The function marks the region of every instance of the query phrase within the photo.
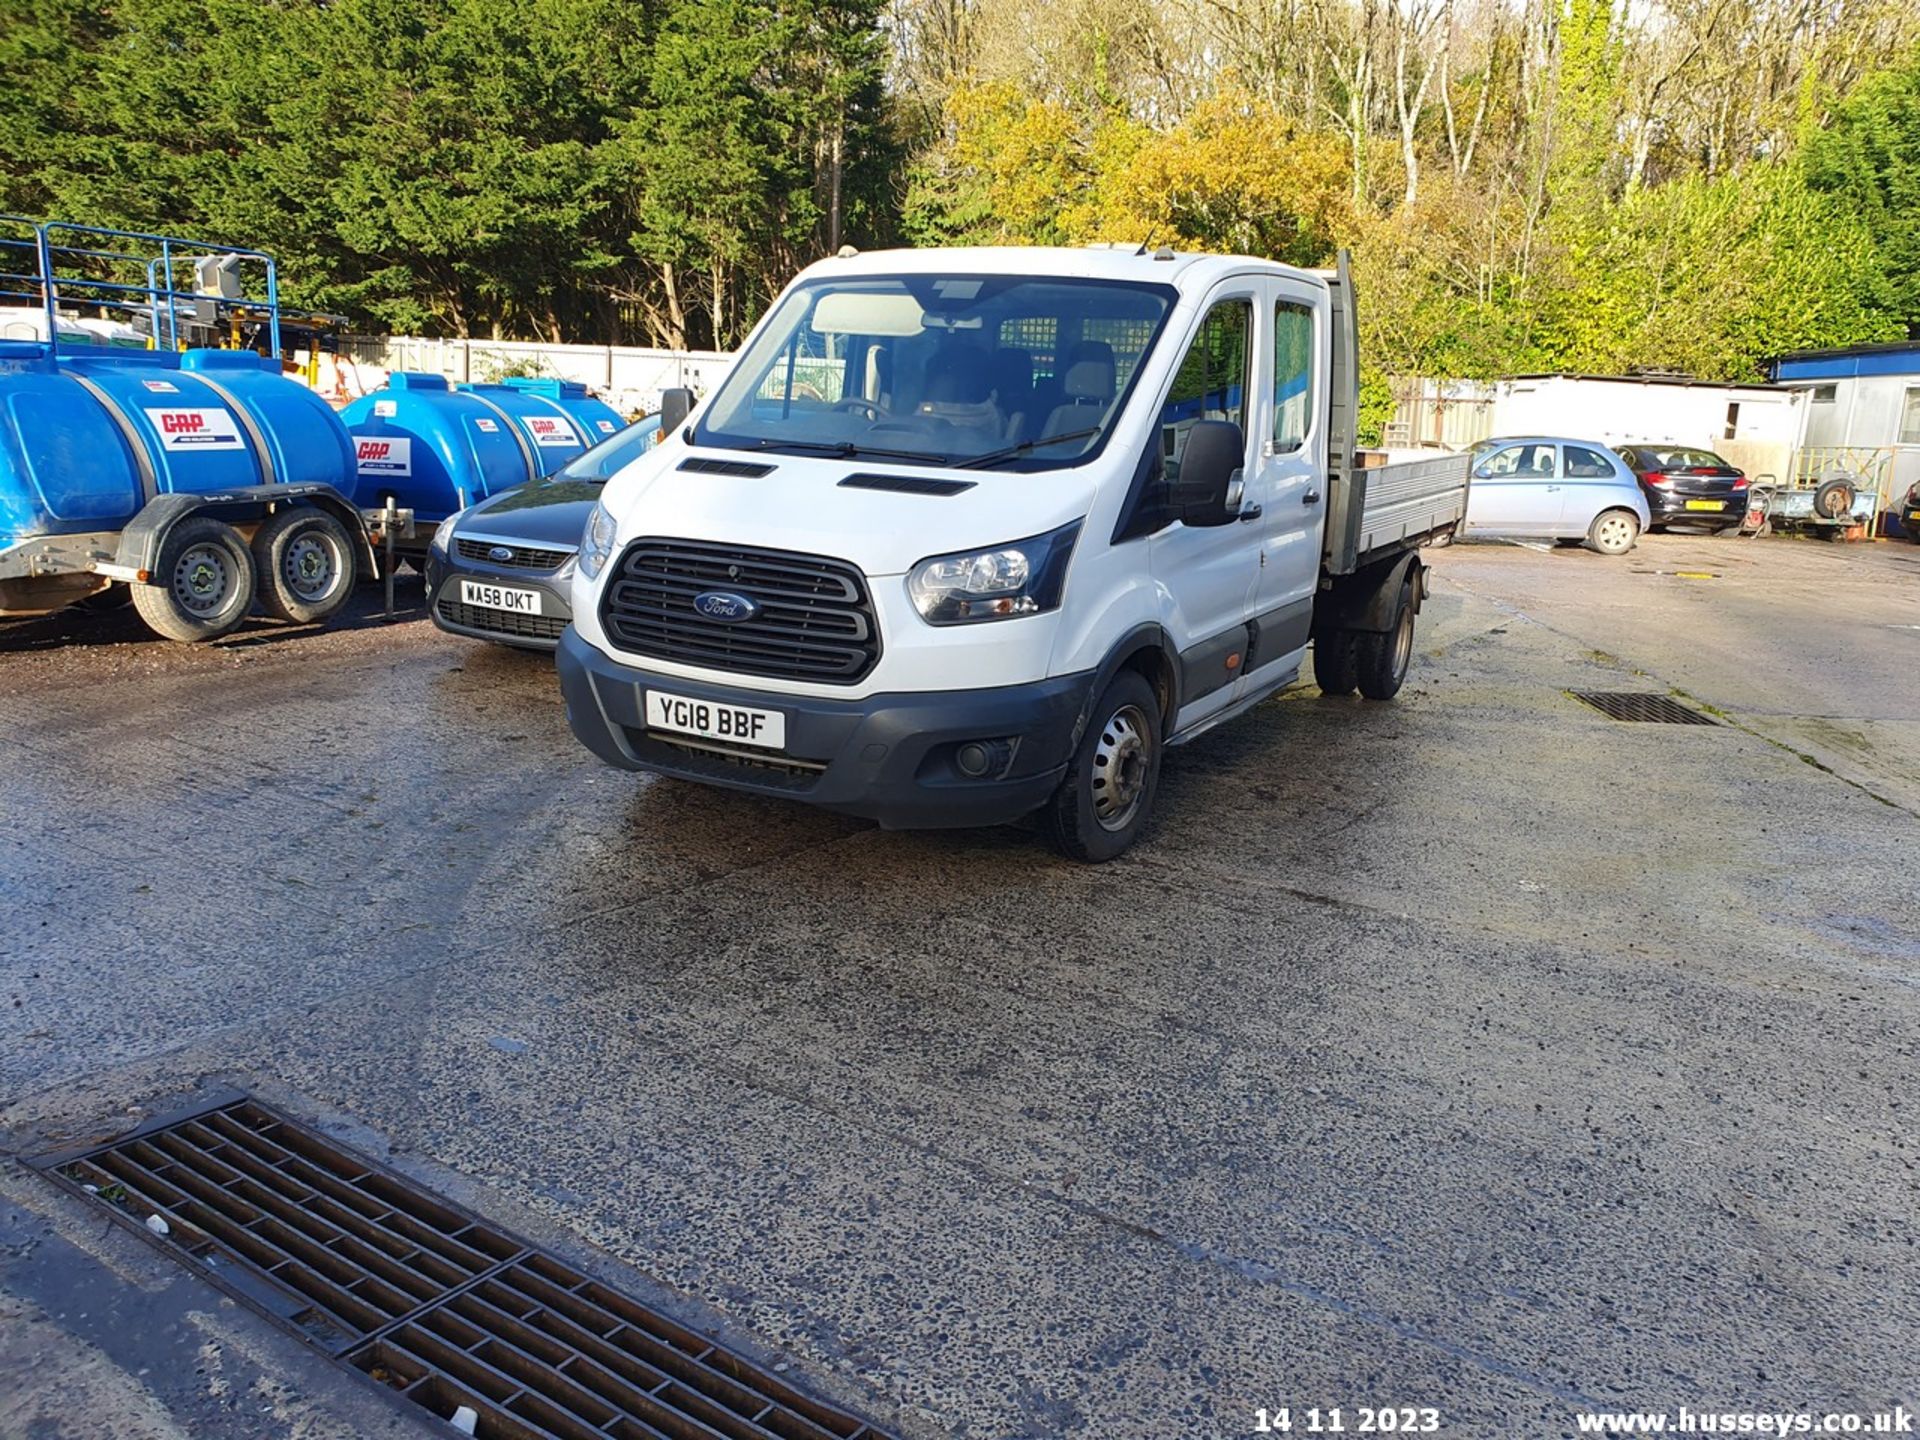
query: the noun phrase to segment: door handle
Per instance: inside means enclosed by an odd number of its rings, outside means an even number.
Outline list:
[[[1318,503],[1322,497],[1319,491],[1314,489],[1309,489],[1302,495],[1302,504],[1310,506]]]
[[[1243,523],[1251,522],[1260,518],[1263,513],[1263,507],[1256,505],[1241,510],[1236,518]]]

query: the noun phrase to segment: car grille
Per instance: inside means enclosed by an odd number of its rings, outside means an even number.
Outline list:
[[[603,596],[601,614],[606,631],[622,649],[647,656],[733,673],[835,684],[854,684],[875,666],[880,648],[877,624],[863,575],[851,564],[826,557],[645,537],[629,546]],[[762,607],[750,620],[729,622],[706,617],[693,608],[695,596],[713,589],[743,595]]]
[[[541,548],[501,541],[455,537],[455,544],[458,555],[465,559],[502,567],[535,571],[556,571],[574,552],[570,549]],[[494,559],[489,552],[502,547],[511,550],[512,558],[505,560]]]
[[[462,629],[522,639],[557,642],[569,621],[566,617],[518,614],[492,608],[466,604],[444,594],[437,604],[437,613],[448,624]]]

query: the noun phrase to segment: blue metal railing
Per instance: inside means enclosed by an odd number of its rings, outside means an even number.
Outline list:
[[[271,256],[262,251],[179,237],[54,221],[36,223],[23,217],[0,216],[0,298],[22,300],[43,309],[51,353],[58,354],[60,302],[149,316],[152,344],[172,350],[180,349],[181,309],[211,304],[214,314],[263,310],[271,357],[279,359],[282,343],[277,268]],[[210,294],[181,286],[178,271],[204,259],[229,260],[264,271],[264,296]],[[13,260],[23,252],[33,254],[33,271],[13,271]],[[6,235],[9,228],[30,227],[31,240]],[[93,269],[93,274],[62,271]]]

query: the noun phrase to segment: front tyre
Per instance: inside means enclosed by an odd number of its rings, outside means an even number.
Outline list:
[[[1041,832],[1059,853],[1081,862],[1098,863],[1116,858],[1132,844],[1149,819],[1156,792],[1162,751],[1159,699],[1145,677],[1130,669],[1117,674],[1096,702],[1091,722],[1074,753],[1060,787],[1037,814]]]
[[[322,622],[338,612],[350,598],[355,579],[355,550],[344,525],[330,513],[313,508],[295,508],[281,511],[260,527],[251,544],[259,580],[259,602],[267,613],[288,623],[305,624]]]
[[[151,630],[167,639],[190,643],[212,641],[232,632],[245,620],[255,598],[256,575],[249,547],[234,528],[206,516],[186,518],[172,528],[162,546],[151,582],[131,585],[135,609]]]
[[[1384,632],[1360,632],[1355,648],[1356,680],[1361,693],[1367,699],[1381,701],[1393,699],[1404,683],[1412,657],[1415,615],[1413,581],[1402,583],[1391,628]]]
[[[1600,554],[1611,556],[1623,555],[1632,550],[1638,538],[1640,529],[1638,519],[1628,511],[1615,509],[1602,512],[1591,522],[1586,543],[1589,548]]]

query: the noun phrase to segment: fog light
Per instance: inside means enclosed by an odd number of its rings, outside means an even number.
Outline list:
[[[979,779],[1003,772],[1012,759],[1012,744],[1006,740],[989,740],[962,743],[955,752],[955,766],[966,778]]]

